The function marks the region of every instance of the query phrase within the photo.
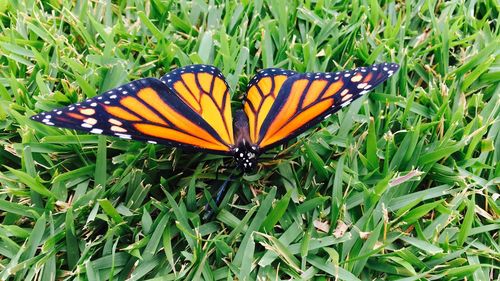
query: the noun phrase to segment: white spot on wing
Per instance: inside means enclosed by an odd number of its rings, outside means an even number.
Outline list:
[[[95,114],[95,110],[91,108],[87,108],[85,109],[81,109],[80,112],[81,113],[85,115],[91,115]]]
[[[88,119],[84,119],[83,121],[88,124],[93,125],[95,125],[97,122],[97,120],[93,118],[86,118]]]
[[[348,94],[344,96],[343,95],[342,101],[345,101],[351,99],[352,95],[353,94]]]
[[[122,126],[122,122],[118,120],[111,118],[107,120],[112,124],[119,126]]]
[[[349,100],[341,104],[341,106],[342,108],[348,106],[351,102],[353,100]]]
[[[352,83],[353,82],[357,82],[361,81],[362,77],[363,79],[362,75],[358,74],[354,76],[351,78]]]
[[[364,89],[367,85],[367,83],[361,83],[357,85],[357,88],[360,89]]]
[[[124,133],[122,132],[127,132],[127,130],[122,128],[123,127],[121,127],[114,125],[111,127],[111,130],[115,132],[119,132]]]
[[[42,121],[44,124],[52,126],[55,125],[52,121],[51,123],[49,119],[43,119]]]
[[[131,139],[131,135],[118,133],[115,133],[115,135],[121,138],[126,139]]]
[[[92,128],[92,125],[87,123],[82,123],[81,126],[85,128]]]

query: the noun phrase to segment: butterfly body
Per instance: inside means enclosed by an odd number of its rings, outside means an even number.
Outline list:
[[[79,130],[129,139],[169,145],[187,150],[205,152],[233,156],[236,163],[243,171],[251,171],[257,166],[258,158],[260,154],[287,141],[308,129],[365,94],[390,77],[400,67],[395,64],[384,63],[347,71],[320,73],[302,73],[276,68],[260,70],[250,81],[242,110],[236,110],[233,119],[229,88],[222,73],[214,66],[204,65],[193,65],[180,68],[168,73],[159,79],[147,78],[136,80],[79,103],[33,116],[32,119],[47,125]]]
[[[236,162],[237,166],[243,171],[248,172],[252,171],[257,165],[259,153],[259,147],[251,142],[249,134],[249,127],[248,118],[243,110],[236,110],[234,120],[235,135],[236,145],[231,150],[233,157]]]

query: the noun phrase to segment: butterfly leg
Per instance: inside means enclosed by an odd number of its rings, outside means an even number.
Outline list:
[[[210,220],[219,206],[226,193],[227,189],[233,181],[233,179],[241,177],[243,173],[239,174],[235,174],[237,170],[236,166],[231,173],[218,189],[216,194],[214,198],[210,195],[206,196],[211,198],[210,199],[204,207],[205,213],[202,218],[204,222],[205,221]],[[217,181],[218,175],[218,174],[217,174],[216,179]]]
[[[232,179],[230,175],[223,183],[219,188],[216,194],[215,198],[210,198],[210,199],[206,204],[204,208],[205,212],[205,213],[202,218],[204,222],[205,221],[211,220],[215,212],[222,200],[223,196],[226,192],[227,188]]]

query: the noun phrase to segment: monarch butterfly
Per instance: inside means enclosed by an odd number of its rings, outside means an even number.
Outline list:
[[[365,94],[390,77],[400,67],[393,63],[383,63],[347,71],[323,73],[299,73],[278,68],[270,68],[259,71],[248,84],[243,110],[237,110],[233,120],[230,102],[229,87],[220,70],[211,65],[192,65],[180,68],[168,73],[159,79],[153,78],[145,78],[131,82],[80,103],[33,116],[32,119],[47,125],[80,130],[92,133],[163,144],[185,149],[233,156],[239,168],[246,173],[256,167],[258,158],[263,152],[279,145],[298,135]]]

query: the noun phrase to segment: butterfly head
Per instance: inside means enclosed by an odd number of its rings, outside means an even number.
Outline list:
[[[241,143],[236,147],[232,149],[234,159],[237,163],[237,165],[242,171],[247,172],[251,172],[256,168],[258,160],[258,147],[250,145],[251,144],[244,142],[246,143]]]

